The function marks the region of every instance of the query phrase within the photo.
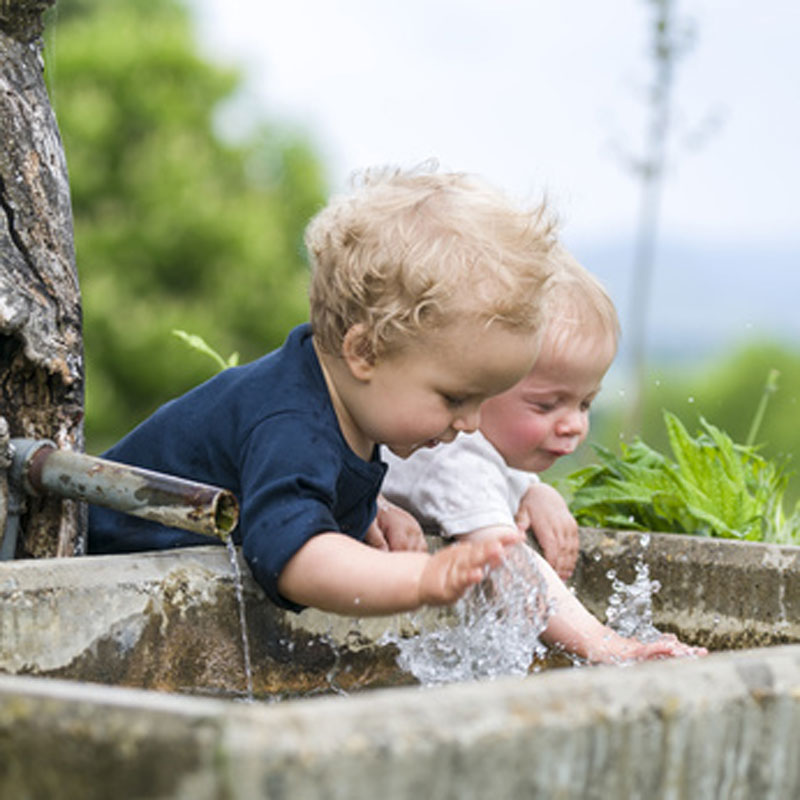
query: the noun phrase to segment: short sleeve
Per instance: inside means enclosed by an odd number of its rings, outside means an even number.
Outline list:
[[[241,481],[243,499],[240,519],[243,553],[256,579],[273,601],[282,606],[296,610],[301,608],[279,595],[277,581],[287,562],[313,536],[322,532],[340,530],[333,510],[337,502],[337,487],[341,466],[341,454],[333,432],[305,417],[299,419],[291,414],[280,414],[263,421],[252,431],[243,455]]]
[[[425,522],[434,522],[445,536],[461,535],[483,527],[499,525],[517,526],[514,519],[518,504],[518,489],[509,478],[508,468],[500,455],[480,433],[468,435],[461,434],[453,443],[440,445],[429,450],[418,451],[407,459],[387,458],[389,468],[383,490],[387,498],[417,515]],[[527,477],[526,488],[531,481]]]

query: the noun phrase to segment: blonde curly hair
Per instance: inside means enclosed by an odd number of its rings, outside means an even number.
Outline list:
[[[362,173],[351,194],[335,197],[311,220],[304,235],[312,272],[309,295],[311,326],[318,345],[329,354],[339,355],[344,336],[354,324],[362,324],[371,359],[397,351],[419,334],[465,318],[515,329],[537,331],[542,322],[542,287],[554,269],[550,256],[556,243],[555,223],[542,202],[531,209],[521,208],[479,178],[461,173],[439,173],[426,166],[408,171],[392,168],[372,169]]]

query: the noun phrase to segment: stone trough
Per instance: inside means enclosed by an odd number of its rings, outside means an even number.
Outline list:
[[[244,592],[254,691],[264,702],[240,702],[245,683],[242,640],[232,568],[224,547],[209,547],[142,555],[6,562],[0,564],[0,798],[348,798],[660,798],[786,798],[800,796],[800,548],[721,541],[681,536],[584,530],[575,587],[583,602],[602,618],[611,592],[608,569],[629,583],[641,558],[662,587],[652,600],[655,625],[715,651],[709,657],[624,666],[549,669],[530,676],[422,689],[395,664],[395,645],[381,643],[385,631],[411,630],[407,617],[359,620],[307,611],[295,616],[268,603],[245,571]]]

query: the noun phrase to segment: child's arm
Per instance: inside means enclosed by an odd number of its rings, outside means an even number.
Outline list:
[[[538,571],[545,584],[549,603],[554,609],[541,638],[548,645],[558,645],[568,652],[595,663],[616,663],[632,660],[644,660],[662,657],[707,654],[705,648],[692,648],[670,635],[664,636],[653,642],[643,643],[635,639],[621,636],[593,616],[569,590],[550,565],[537,552],[531,551]],[[468,535],[472,541],[489,541],[509,530],[501,525],[477,530]],[[531,570],[529,559],[521,557],[523,553],[515,548],[507,554],[507,559],[523,572]],[[530,584],[536,584],[537,575],[530,574]]]
[[[309,540],[287,563],[278,579],[278,588],[283,596],[299,604],[337,613],[361,616],[389,614],[413,610],[425,605],[444,605],[453,603],[472,585],[483,580],[485,568],[499,565],[506,547],[522,541],[522,535],[510,528],[505,533],[486,541],[461,543],[443,548],[432,555],[420,552],[385,552],[340,533],[321,533]]]
[[[703,648],[690,647],[671,635],[663,636],[653,642],[644,643],[634,638],[623,637],[601,622],[589,612],[569,590],[546,561],[534,552],[538,568],[547,586],[549,599],[554,602],[555,610],[542,636],[545,643],[559,645],[569,652],[595,663],[616,663],[632,660],[645,660],[662,657],[693,655],[704,655],[708,652]]]
[[[530,528],[545,557],[562,580],[567,580],[573,573],[578,555],[579,547],[578,526],[576,521],[569,511],[567,503],[556,489],[544,483],[538,482],[532,484],[521,499],[515,519],[520,530],[524,533]]]
[[[366,543],[380,550],[399,551],[410,551],[427,552],[428,548],[423,532],[417,520],[408,512],[389,501],[381,495],[377,499],[378,511],[375,519],[368,529],[365,539]]]

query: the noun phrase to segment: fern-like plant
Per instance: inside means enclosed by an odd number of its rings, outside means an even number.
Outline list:
[[[762,458],[753,446],[737,444],[725,433],[704,419],[696,436],[691,436],[675,414],[664,411],[672,458],[655,451],[639,439],[628,445],[622,445],[620,457],[601,447],[596,448],[600,462],[573,473],[566,479],[572,491],[571,510],[580,524],[587,526],[682,533],[772,542],[800,544],[800,503],[788,518],[784,512],[783,500],[788,478],[783,465]]]

